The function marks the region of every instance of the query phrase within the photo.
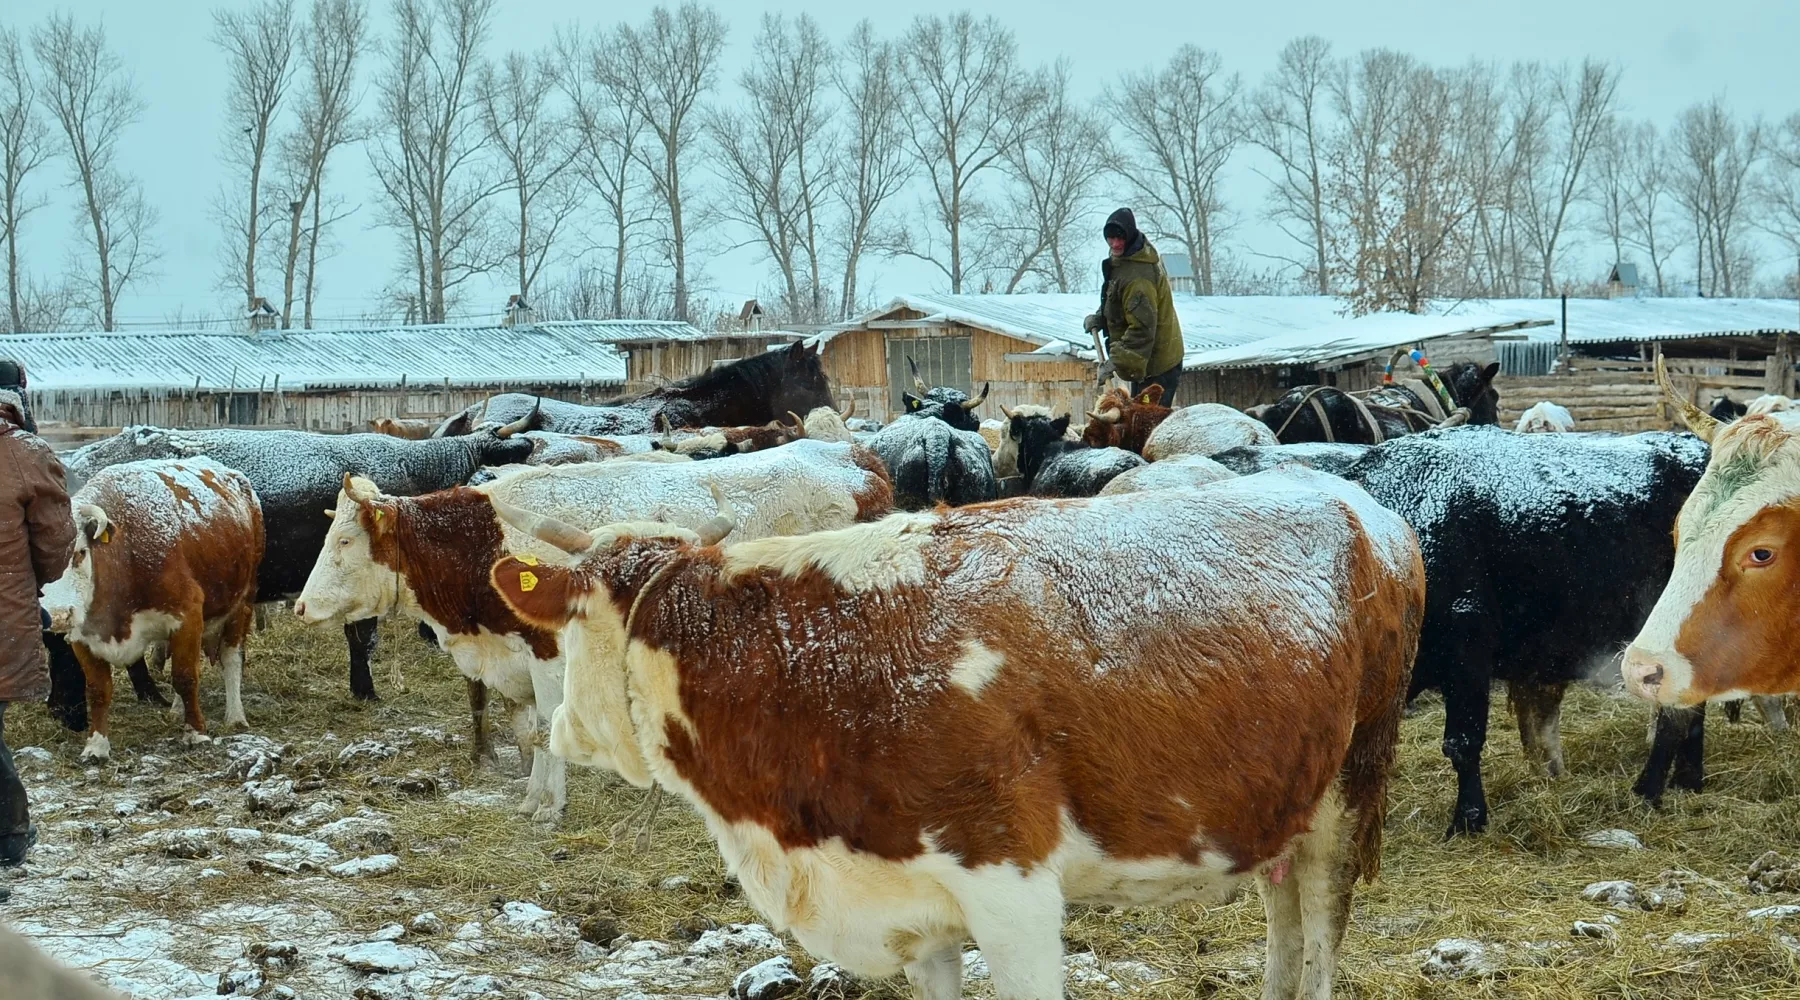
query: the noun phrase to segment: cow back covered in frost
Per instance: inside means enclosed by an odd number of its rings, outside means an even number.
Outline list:
[[[574,569],[501,559],[491,579],[523,618],[566,631],[571,682],[589,672],[611,676],[611,704],[569,698],[561,713],[605,713],[604,729],[638,754],[651,779],[685,796],[702,814],[753,903],[813,951],[870,976],[904,970],[925,997],[959,996],[960,942],[974,936],[1004,997],[1060,996],[1063,902],[1146,904],[1222,896],[1246,878],[1258,878],[1270,913],[1269,996],[1327,996],[1354,880],[1377,866],[1386,782],[1424,599],[1423,572],[1411,530],[1354,486],[1308,471],[1084,501],[1018,501],[888,518],[875,524],[793,538],[704,546],[712,532],[627,524],[572,538],[539,524],[540,535],[584,552]],[[1149,584],[1128,568],[1149,563],[1171,568]]]

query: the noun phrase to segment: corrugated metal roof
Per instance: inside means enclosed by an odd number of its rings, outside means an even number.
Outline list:
[[[1343,299],[1319,296],[1175,296],[1186,351],[1185,368],[1242,367],[1271,364],[1314,363],[1472,332],[1478,329],[1535,320],[1494,311],[1463,310],[1452,316],[1389,314],[1349,317]],[[855,329],[901,308],[922,313],[927,317],[988,330],[1040,345],[1039,351],[1063,351],[1092,359],[1092,338],[1083,331],[1083,319],[1099,305],[1095,295],[1045,293],[1018,295],[907,295],[850,323],[820,335],[822,341],[846,329]]]
[[[625,359],[612,345],[623,335],[634,335],[646,326],[691,328],[686,324],[642,323],[635,321],[557,321],[515,327],[434,325],[373,329],[298,330],[249,336],[219,331],[0,335],[0,356],[17,357],[25,363],[33,390],[84,389],[193,389],[212,389],[273,387],[278,376],[283,390],[393,386],[404,376],[410,384],[515,385],[568,383],[609,384],[625,380]]]
[[[783,339],[789,341],[800,339],[805,335],[791,331],[774,330],[703,331],[686,323],[657,321],[631,322],[633,329],[609,336],[609,342],[618,345],[645,343],[682,342],[734,339]]]
[[[1568,299],[1569,342],[1583,344],[1691,339],[1720,336],[1762,336],[1800,332],[1800,302],[1788,299],[1715,298],[1628,298],[1610,299]],[[1560,323],[1560,304],[1558,299],[1508,299],[1465,302],[1451,311],[1452,316],[1464,310],[1493,312]],[[1559,340],[1559,325],[1532,330],[1529,340]]]

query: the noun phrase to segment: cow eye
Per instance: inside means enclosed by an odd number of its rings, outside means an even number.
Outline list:
[[[1771,564],[1775,559],[1776,555],[1773,549],[1765,547],[1757,547],[1747,552],[1746,560],[1749,565],[1755,567],[1765,567]]]

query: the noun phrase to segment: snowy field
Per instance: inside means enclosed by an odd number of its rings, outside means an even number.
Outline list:
[[[161,711],[132,703],[122,676],[110,764],[78,766],[81,741],[34,708],[9,714],[8,728],[43,836],[0,915],[52,952],[138,998],[180,998],[234,994],[287,998],[530,997],[724,997],[737,981],[746,1000],[787,996],[903,998],[903,982],[851,982],[765,928],[741,900],[699,822],[678,802],[663,808],[644,847],[610,833],[644,796],[612,777],[572,768],[568,817],[560,830],[537,828],[511,811],[524,790],[515,749],[477,769],[469,762],[465,687],[446,658],[419,642],[407,623],[384,624],[375,678],[385,700],[371,707],[349,699],[342,634],[278,620],[251,640],[244,691],[252,731],[187,749]],[[1629,790],[1644,753],[1645,708],[1602,690],[1574,691],[1563,715],[1569,776],[1553,782],[1531,772],[1497,696],[1486,763],[1494,826],[1485,837],[1443,843],[1454,780],[1439,751],[1443,713],[1432,698],[1405,725],[1380,881],[1359,891],[1338,981],[1340,997],[1800,996],[1800,744],[1753,721],[1709,726],[1709,789],[1699,796],[1673,792],[1661,813],[1642,806]],[[1071,997],[1256,997],[1261,989],[1261,904],[1252,892],[1212,910],[1073,908],[1065,929]],[[991,996],[978,953],[964,959],[970,996]],[[217,672],[209,667],[202,685],[209,719],[223,715]],[[407,690],[394,690],[386,666],[400,662]]]

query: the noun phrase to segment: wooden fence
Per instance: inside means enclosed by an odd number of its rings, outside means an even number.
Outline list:
[[[1544,399],[1569,408],[1579,430],[1640,431],[1678,427],[1675,412],[1664,401],[1654,376],[1654,356],[1648,353],[1638,360],[1571,358],[1565,370],[1543,376],[1501,376],[1494,382],[1501,398],[1501,424],[1512,426],[1525,409]],[[1734,357],[1664,357],[1674,388],[1703,409],[1716,395],[1726,395],[1741,402],[1766,393],[1792,395],[1795,384],[1794,360],[1783,342],[1767,359],[1741,359]]]

